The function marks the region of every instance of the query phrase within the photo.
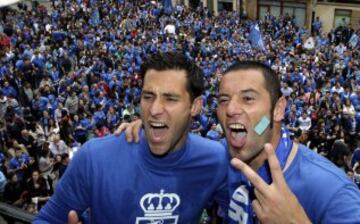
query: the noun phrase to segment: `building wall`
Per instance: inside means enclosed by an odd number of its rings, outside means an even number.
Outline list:
[[[354,28],[356,31],[356,29],[360,29],[360,6],[356,8],[358,9],[353,11],[352,12],[352,16],[351,20],[352,28]]]
[[[244,12],[246,12],[249,17],[255,20],[257,16],[257,4],[258,0],[242,0],[243,4],[243,8]],[[219,0],[202,0],[203,1],[203,5],[208,7],[210,11],[211,10],[214,10],[215,14],[217,14]],[[239,11],[240,4],[240,0],[220,0],[222,2],[227,2],[232,3],[233,9],[235,11]]]
[[[244,4],[244,7],[247,13],[247,16],[251,19],[256,20],[257,18],[258,2],[258,0],[243,0]]]
[[[327,33],[328,32],[334,27],[335,10],[337,9],[352,10],[351,24],[354,29],[356,29],[360,28],[359,26],[360,12],[360,5],[355,5],[328,3],[329,4],[322,3],[318,3],[316,7],[315,13],[315,17],[319,16],[321,23],[322,21],[322,30]]]
[[[313,12],[315,7],[314,0],[306,0],[306,13],[304,26],[308,29],[311,29],[312,22],[312,18]]]
[[[308,28],[310,28],[311,22],[312,2],[315,0],[285,0],[281,1],[269,0],[242,0],[242,7],[247,16],[251,19],[255,20],[261,17],[259,12],[261,5],[278,5],[278,9],[284,12],[284,14],[288,11],[290,15],[295,14],[298,18],[300,15],[301,20],[299,25],[303,26],[304,25]],[[205,6],[214,11],[216,16],[218,14],[219,6],[219,2],[223,2],[232,3],[232,10],[239,11],[240,5],[240,0],[202,0]],[[310,14],[310,17],[306,16]]]
[[[328,32],[334,27],[335,13],[335,9],[351,10],[351,24],[354,29],[360,29],[360,5],[355,4],[333,3],[316,2],[315,0],[284,0],[281,5],[285,11],[287,6],[295,7],[298,12],[302,8],[304,8],[305,18],[304,24],[307,28],[311,28],[312,11],[316,12],[315,13],[315,17],[319,16],[319,17],[322,22],[322,28],[324,32]],[[242,0],[243,4],[243,8],[249,18],[254,20],[259,18],[259,4],[271,3],[272,4],[279,4],[280,1],[266,0]],[[201,0],[205,6],[214,11],[217,16],[218,10],[218,1],[227,2],[231,2],[233,5],[233,10],[239,11],[239,0]],[[187,5],[189,5],[189,0],[173,0],[173,2],[177,2],[181,1]],[[301,7],[297,10],[295,4],[304,4],[305,7]]]
[[[236,0],[232,0],[233,6],[233,11],[239,11],[239,1]]]
[[[207,0],[207,6],[209,10],[213,11],[214,9],[214,1],[212,0]]]
[[[310,5],[311,1],[297,0],[299,1],[289,1],[291,0],[283,1],[262,0],[258,0],[257,7],[257,13],[256,18],[263,20],[269,11],[273,16],[277,17],[288,14],[288,15],[297,17],[295,19],[296,25],[301,26],[299,27],[307,26],[307,15],[311,15],[311,11],[312,13],[311,7],[307,6]],[[249,17],[252,18],[253,20],[253,17]]]

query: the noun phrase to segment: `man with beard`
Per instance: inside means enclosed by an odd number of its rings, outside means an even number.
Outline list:
[[[235,64],[228,69],[220,83],[218,99],[219,103],[217,115],[224,129],[230,154],[233,158],[231,164],[228,183],[232,193],[228,215],[230,223],[255,223],[259,221],[263,223],[355,223],[360,221],[360,215],[358,211],[360,207],[360,193],[351,181],[329,161],[304,146],[291,141],[287,130],[282,127],[286,102],[280,91],[280,85],[277,75],[267,66],[257,62],[243,62]],[[237,173],[234,168],[238,169],[242,173]]]

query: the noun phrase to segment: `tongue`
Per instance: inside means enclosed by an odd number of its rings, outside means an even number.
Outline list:
[[[240,147],[239,148],[243,146],[246,142],[246,132],[231,132],[231,144],[236,147]]]
[[[165,136],[167,129],[168,128],[152,128],[152,129],[154,140],[159,141],[160,141],[163,136]]]

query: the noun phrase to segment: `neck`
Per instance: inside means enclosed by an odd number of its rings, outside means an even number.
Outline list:
[[[179,140],[174,143],[174,144],[170,146],[168,150],[162,154],[158,154],[154,153],[154,151],[150,146],[150,151],[151,155],[157,158],[163,158],[170,154],[171,153],[178,151],[182,149],[183,149],[184,145],[186,144],[186,140],[188,136],[188,131],[186,131],[186,133],[182,136],[181,136]]]
[[[262,166],[267,158],[266,152],[264,150],[260,150],[262,151],[249,163],[249,165],[252,169],[256,171],[257,170]],[[276,132],[276,128],[274,128],[275,130],[273,130],[270,142],[269,142],[275,150],[276,150],[280,140],[281,130]]]

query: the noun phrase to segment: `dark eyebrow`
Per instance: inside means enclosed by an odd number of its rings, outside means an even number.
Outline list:
[[[257,95],[259,95],[259,92],[254,89],[250,88],[250,89],[241,90],[240,92],[241,94],[248,93],[253,93]]]
[[[181,98],[179,94],[172,93],[168,92],[166,92],[162,94],[163,96],[168,97],[177,98]],[[142,90],[142,94],[145,94],[154,95],[156,94],[152,91],[148,90]]]
[[[163,93],[162,95],[166,97],[176,98],[180,98],[180,95],[173,93]]]
[[[149,94],[153,95],[155,94],[151,91],[146,90],[142,90],[142,94]]]
[[[248,89],[240,90],[239,92],[240,94],[253,93],[257,95],[259,95],[259,92],[254,89],[250,88]],[[217,96],[217,98],[222,97],[227,97],[230,95],[226,93],[219,93]]]
[[[219,93],[218,95],[217,93],[217,98],[222,97],[228,97],[229,95],[225,93]]]

